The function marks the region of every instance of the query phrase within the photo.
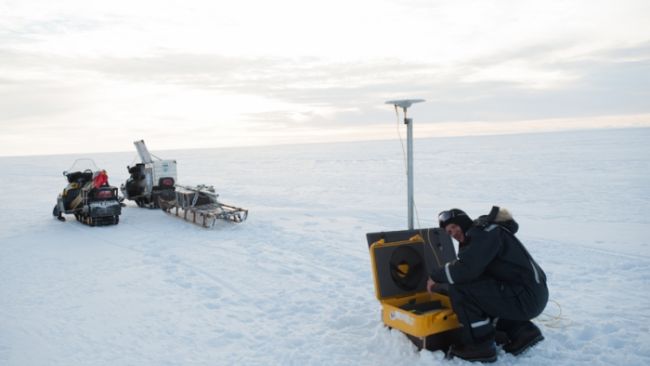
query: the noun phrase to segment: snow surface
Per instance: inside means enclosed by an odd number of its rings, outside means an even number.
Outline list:
[[[149,146],[157,156],[177,159],[180,184],[214,183],[222,201],[250,209],[249,220],[242,224],[219,223],[213,230],[206,230],[154,210],[140,209],[129,203],[118,226],[90,228],[71,219],[62,224],[50,216],[57,195],[66,184],[61,174],[77,157],[90,157],[109,173],[111,183],[119,186],[127,177],[126,166],[136,161],[136,153],[0,158],[0,328],[0,365],[461,365],[463,360],[444,361],[442,352],[418,352],[401,333],[383,328],[374,291],[365,233],[406,229],[406,179],[402,147],[395,141],[160,152]],[[537,321],[547,339],[517,359],[500,351],[498,365],[650,365],[650,241],[647,234],[650,220],[650,128],[500,136],[421,139],[415,141],[415,195],[420,227],[432,227],[437,211],[458,206],[474,216],[486,213],[494,203],[510,209],[520,223],[520,237],[548,274],[551,300]]]

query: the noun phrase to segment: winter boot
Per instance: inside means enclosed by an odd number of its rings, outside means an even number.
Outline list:
[[[495,333],[495,342],[497,346],[503,346],[508,343],[510,342],[510,341],[506,332],[500,331],[498,329]]]
[[[478,362],[495,362],[497,359],[497,353],[495,344],[493,339],[492,339],[478,343],[458,345],[452,345],[449,351],[448,356],[449,358],[453,357],[457,357],[467,361]]]
[[[503,346],[503,350],[514,355],[519,355],[537,343],[544,339],[540,329],[536,325],[529,321],[524,323],[518,328],[508,332],[508,336],[511,342]]]

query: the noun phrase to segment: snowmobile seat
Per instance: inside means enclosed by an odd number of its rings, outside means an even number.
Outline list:
[[[74,172],[70,173],[64,172],[64,174],[66,177],[69,183],[73,183],[76,182],[76,181],[81,173],[82,172]]]
[[[69,183],[77,183],[81,184],[91,180],[93,175],[93,173],[89,171],[83,171],[85,172],[77,171],[76,172],[72,172],[68,173],[65,174]]]
[[[93,188],[90,193],[92,198],[95,200],[100,200],[115,199],[116,195],[116,188],[108,185],[105,185],[99,188]]]

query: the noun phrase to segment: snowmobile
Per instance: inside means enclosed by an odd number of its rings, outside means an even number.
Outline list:
[[[247,219],[248,210],[222,203],[217,200],[218,196],[213,186],[201,185],[195,186],[177,185],[176,160],[162,160],[149,152],[143,140],[133,142],[142,162],[137,164],[133,167],[127,167],[131,177],[120,187],[126,199],[134,200],[139,207],[160,208],[165,212],[171,214],[207,228],[213,227],[218,219],[239,223]],[[152,156],[158,159],[153,160]]]
[[[105,170],[99,170],[91,159],[77,159],[70,169],[63,172],[68,184],[57,198],[57,202],[53,209],[53,216],[61,221],[65,221],[63,214],[73,214],[78,221],[90,226],[118,225],[121,206],[118,196],[117,188],[108,184],[108,177]]]
[[[159,198],[173,199],[176,179],[176,160],[163,160],[156,157],[157,160],[153,160],[152,155],[148,150],[143,140],[133,142],[142,161],[134,166],[127,166],[130,176],[127,180],[120,188],[125,198],[134,201],[140,207],[155,208],[159,208]]]

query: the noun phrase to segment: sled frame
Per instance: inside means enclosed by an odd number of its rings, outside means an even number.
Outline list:
[[[162,199],[159,200],[160,207],[167,213],[183,219],[184,220],[201,226],[207,228],[213,228],[218,219],[236,223],[240,223],[247,220],[248,210],[238,207],[222,203],[217,200],[218,194],[216,194],[213,187],[202,185],[194,187],[176,185],[186,192],[183,199],[178,198],[184,193],[176,190],[176,199],[169,201]],[[197,204],[199,194],[209,198],[210,203]],[[192,199],[188,199],[191,195]]]

